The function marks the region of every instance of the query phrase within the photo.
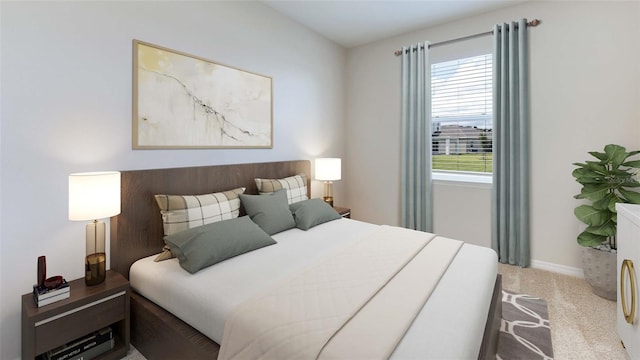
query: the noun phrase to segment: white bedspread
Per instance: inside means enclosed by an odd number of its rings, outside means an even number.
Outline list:
[[[347,219],[340,219],[313,228],[305,232],[295,228],[275,235],[277,245],[266,247],[220,263],[192,275],[182,269],[176,259],[157,263],[153,262],[154,256],[139,260],[132,266],[130,276],[132,287],[138,292],[182,319],[218,343],[222,340],[225,321],[237,306],[276,283],[343,246],[376,227],[370,224]],[[391,359],[428,358],[466,359],[477,358],[497,270],[497,258],[493,250],[472,245],[464,244],[414,322],[392,355]]]
[[[463,242],[436,237],[432,234],[397,227],[381,226],[345,248],[332,254],[315,265],[260,294],[238,307],[227,321],[218,359],[350,359],[387,359],[412,322],[461,246]],[[402,308],[402,312],[392,311],[396,306]]]

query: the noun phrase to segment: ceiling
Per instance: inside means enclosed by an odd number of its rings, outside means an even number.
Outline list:
[[[308,27],[327,38],[347,48],[353,47],[454,20],[490,11],[499,8],[515,5],[528,0],[375,0],[261,0],[267,5],[284,15]]]

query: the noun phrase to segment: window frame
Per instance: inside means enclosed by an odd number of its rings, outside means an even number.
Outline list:
[[[493,134],[493,116],[492,107],[490,113],[478,114],[462,114],[458,116],[433,117],[433,79],[434,74],[433,67],[434,65],[448,62],[459,61],[473,58],[484,57],[489,57],[493,62],[493,53],[484,53],[470,56],[458,57],[431,64],[431,73],[432,89],[431,108],[432,116],[431,120],[433,129],[431,133],[431,139],[433,144],[433,137],[435,130],[435,124],[438,123],[442,126],[448,123],[453,124],[469,121],[491,121],[491,152],[487,152],[493,155]],[[432,179],[436,182],[442,183],[453,182],[458,183],[483,184],[489,184],[490,187],[493,182],[493,171],[487,172],[478,172],[459,170],[446,170],[433,168],[433,150],[431,156],[432,161],[431,166]],[[493,70],[492,63],[488,67]],[[493,82],[493,74],[491,74],[491,79]]]

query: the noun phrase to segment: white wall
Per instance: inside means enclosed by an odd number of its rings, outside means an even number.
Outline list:
[[[0,302],[0,359],[12,359],[20,356],[20,295],[29,292],[36,278],[36,256],[47,255],[48,275],[61,274],[70,279],[82,277],[84,261],[84,223],[67,221],[67,178],[69,173],[99,170],[117,170],[302,159],[312,159],[318,156],[343,156],[344,130],[344,86],[346,53],[344,49],[258,3],[246,2],[1,2],[1,161]],[[132,42],[134,38],[273,77],[274,88],[274,148],[245,150],[131,150]],[[314,196],[321,196],[322,186],[314,183]],[[337,182],[336,197],[341,198],[343,182]]]
[[[441,181],[435,180],[433,187],[433,205],[436,210],[433,215],[434,221],[434,232],[450,238],[461,239],[468,243],[491,248],[491,185],[482,183],[458,183],[447,181]]]
[[[435,42],[491,30],[495,23],[514,20],[524,17],[542,19],[542,24],[530,30],[531,174],[531,253],[534,260],[580,268],[579,248],[575,240],[580,222],[573,216],[573,208],[579,204],[573,197],[580,189],[571,175],[572,163],[586,160],[588,151],[598,150],[608,143],[617,143],[632,149],[640,149],[640,61],[640,3],[636,2],[530,2],[366,45],[349,50],[347,64],[347,159],[347,197],[355,218],[377,223],[397,224],[399,220],[400,106],[400,59],[392,53],[403,46],[426,40]],[[434,230],[439,234],[481,244],[490,244],[490,189],[482,186],[472,188],[450,184],[435,184],[434,189]],[[462,56],[467,56],[468,49],[460,43],[455,46]]]

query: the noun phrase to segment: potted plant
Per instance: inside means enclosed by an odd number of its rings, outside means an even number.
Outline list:
[[[617,216],[615,206],[616,202],[640,204],[640,194],[632,189],[640,187],[640,183],[636,178],[636,169],[640,168],[640,160],[629,160],[629,158],[640,153],[640,151],[627,152],[625,148],[619,145],[609,144],[604,147],[604,152],[588,152],[598,161],[585,161],[585,163],[573,163],[577,167],[572,174],[578,183],[582,185],[581,192],[574,198],[588,200],[591,204],[582,204],[574,209],[574,213],[578,219],[587,225],[586,229],[578,235],[577,242],[583,246],[583,267],[586,280],[591,286],[594,293],[602,297],[612,300],[616,300],[616,244]]]

